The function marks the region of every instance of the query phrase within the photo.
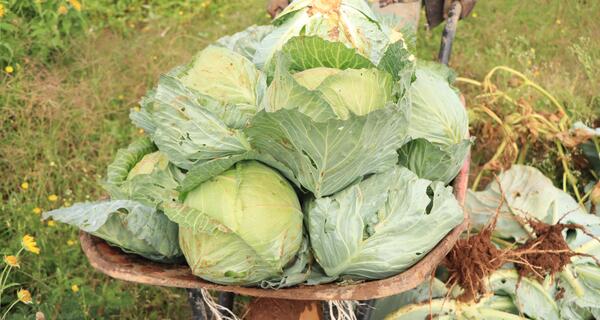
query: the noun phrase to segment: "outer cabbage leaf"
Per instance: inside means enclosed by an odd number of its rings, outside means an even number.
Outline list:
[[[558,286],[564,290],[563,296],[560,302],[563,318],[569,317],[575,319],[579,318],[584,319],[590,319],[589,314],[596,314],[600,313],[600,307],[598,303],[600,300],[600,268],[593,262],[579,261],[565,267],[558,277]]]
[[[289,69],[292,71],[301,71],[321,67],[340,69],[353,69],[372,68],[376,66],[370,60],[359,54],[356,49],[349,48],[339,42],[328,41],[317,36],[307,36],[304,35],[291,38],[282,48],[282,53],[290,59]]]
[[[174,165],[166,163],[164,168],[159,168],[159,166],[154,166],[142,169],[146,172],[134,172],[136,168],[139,168],[140,161],[153,152],[158,153],[153,143],[148,138],[143,138],[135,141],[126,148],[118,151],[114,161],[108,166],[106,179],[102,184],[103,188],[108,192],[113,200],[120,199],[138,201],[146,205],[155,207],[167,199],[177,197],[177,189],[182,178],[182,174]]]
[[[437,64],[418,64],[416,71],[416,80],[407,91],[411,104],[411,115],[409,125],[409,136],[414,140],[400,151],[400,163],[408,167],[421,177],[433,180],[438,180],[448,183],[458,174],[467,156],[471,142],[468,138],[468,119],[466,111],[457,93],[450,86],[448,82],[451,77],[451,69]],[[400,83],[409,84],[406,72]],[[393,58],[389,64],[393,65]]]
[[[273,30],[273,25],[258,26],[254,25],[232,35],[225,36],[217,40],[215,44],[216,45],[222,46],[240,54],[251,61],[262,39]]]
[[[463,221],[463,211],[452,193],[452,189],[440,183],[418,178],[415,174],[403,167],[396,167],[383,173],[374,175],[332,196],[314,200],[309,205],[307,211],[307,223],[312,247],[317,261],[328,276],[343,276],[353,279],[381,279],[404,271],[422,258],[453,228]],[[433,192],[432,199],[428,194],[428,189]]]
[[[378,65],[378,68],[387,72],[392,75],[399,85],[397,88],[397,94],[403,96],[409,89],[415,78],[415,70],[416,66],[415,61],[415,57],[408,49],[404,41],[399,41],[389,45]]]
[[[499,187],[505,192],[506,200],[500,209],[498,221],[494,233],[501,238],[513,238],[519,242],[525,242],[529,237],[528,232],[517,220],[515,216],[523,218],[534,218],[549,224],[555,224],[561,217],[566,216],[562,221],[579,223],[581,219],[588,215],[570,195],[555,187],[550,180],[535,168],[521,165],[513,165],[510,170],[506,171],[499,175],[499,183],[493,180],[484,191],[476,192],[469,190],[467,196],[465,206],[471,217],[474,229],[482,229],[494,214],[500,204],[502,195]]]
[[[261,111],[253,120],[251,126],[245,131],[258,151],[269,155],[290,169],[293,174],[292,181],[296,181],[316,196],[321,197],[335,193],[367,174],[382,172],[392,168],[397,161],[397,150],[405,143],[407,122],[406,108],[399,106],[390,106],[386,108],[374,111],[363,117],[353,116],[346,121],[333,119],[326,122],[314,122],[307,116],[296,110],[281,110],[274,112]]]
[[[400,158],[399,163],[414,172],[420,177],[425,179],[441,181],[446,184],[450,183],[459,172],[469,152],[471,143],[470,140],[464,140],[457,144],[446,146],[439,146],[432,143],[425,139],[420,138],[411,141],[401,148],[399,152]]]
[[[509,295],[520,312],[533,319],[539,319],[556,320],[561,319],[559,308],[555,300],[553,291],[545,288],[538,281],[524,277],[520,277],[515,269],[502,269],[491,274],[487,282],[488,289],[497,294]]]
[[[411,100],[412,106],[409,131],[409,135],[413,138],[424,138],[433,143],[446,146],[459,143],[468,136],[468,119],[466,111],[458,95],[450,86],[446,78],[431,68],[417,65],[416,74],[416,80],[412,85],[408,91]]]
[[[178,245],[178,226],[169,220],[162,212],[134,201],[126,200],[116,200],[88,203],[79,203],[67,208],[58,209],[44,213],[43,219],[51,218],[58,221],[76,226],[82,230],[104,239],[111,244],[119,247],[124,251],[137,254],[152,260],[166,262],[178,261],[181,256],[181,252]]]
[[[376,20],[368,5],[363,0],[337,0],[331,1],[309,0],[298,0],[290,4],[273,22],[277,26],[272,33],[265,37],[255,55],[254,61],[257,65],[262,66],[268,63],[274,55],[278,51],[293,37],[298,35],[317,36],[329,41],[340,42],[348,47],[357,49],[360,54],[368,58],[374,63],[378,63],[385,49],[390,42],[390,36],[385,33],[383,28]]]
[[[372,319],[383,319],[388,315],[399,309],[401,307],[411,304],[415,304],[427,301],[430,299],[444,298],[447,294],[448,290],[443,282],[436,278],[434,278],[430,281],[426,280],[417,287],[413,289],[400,294],[376,300],[373,309],[371,316]]]
[[[596,263],[597,259],[600,259],[600,241],[597,240],[597,236],[600,235],[600,217],[590,214],[585,214],[578,217],[574,222],[583,225],[595,238],[583,232],[577,232],[573,234],[566,234],[566,239],[571,249],[583,255],[570,258],[572,263],[566,267],[559,275],[558,280],[558,286],[564,290],[563,298],[560,301],[563,318],[584,319],[590,319],[592,314],[595,315],[600,313],[600,307],[598,303],[600,300],[600,268]]]
[[[441,298],[439,293],[433,295],[433,299],[429,304],[429,291],[424,291],[412,301],[403,300],[396,306],[401,308],[384,319],[424,319],[433,314],[433,319],[561,319],[559,309],[554,297],[555,291],[553,286],[546,287],[537,281],[527,278],[519,278],[518,273],[513,269],[503,269],[495,272],[485,281],[492,295],[483,296],[479,301],[464,303],[452,298],[448,299],[442,294]],[[413,298],[415,295],[408,292],[403,295]],[[426,290],[429,286],[422,285]]]
[[[509,298],[505,297],[492,295],[482,298],[479,302],[467,303],[463,303],[453,299],[440,298],[417,304],[412,304],[406,305],[384,318],[387,320],[411,320],[434,319],[456,320],[465,319],[515,320],[520,320],[524,319],[520,315],[512,313],[512,303]]]

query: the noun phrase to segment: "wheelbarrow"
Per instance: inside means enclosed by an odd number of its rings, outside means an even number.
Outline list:
[[[175,265],[156,263],[135,255],[126,253],[117,248],[111,246],[103,240],[84,232],[80,233],[81,246],[91,265],[97,270],[113,278],[142,284],[182,288],[186,289],[194,320],[208,320],[213,316],[204,299],[201,289],[220,291],[217,304],[232,311],[236,294],[255,298],[249,303],[247,319],[328,319],[331,309],[326,301],[357,300],[361,302],[355,310],[357,319],[369,319],[375,299],[398,294],[412,289],[430,277],[436,268],[457,241],[460,235],[467,228],[468,218],[465,212],[465,220],[449,233],[419,262],[404,272],[390,278],[347,285],[332,284],[312,285],[302,285],[277,290],[248,287],[221,285],[205,281],[193,275],[186,264]],[[464,15],[463,2],[472,7],[474,1],[468,0],[450,2],[442,0],[424,1],[430,25],[438,24],[446,17],[439,54],[439,62],[448,64],[458,20]],[[461,205],[464,205],[468,181],[470,159],[468,157],[453,183],[455,196]],[[414,3],[414,0],[381,0],[377,5],[383,7],[400,1]],[[412,13],[413,19],[418,19],[419,5],[413,6],[417,11]],[[273,2],[283,3],[277,0]]]

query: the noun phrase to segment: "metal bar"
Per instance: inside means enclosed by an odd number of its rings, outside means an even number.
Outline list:
[[[186,289],[188,295],[188,299],[192,313],[192,320],[210,320],[212,317],[212,313],[207,309],[203,299],[201,291],[197,289]]]
[[[219,305],[223,306],[229,310],[233,310],[235,295],[234,293],[226,292],[223,292],[219,293],[218,301]]]
[[[454,39],[459,18],[462,10],[462,6],[460,1],[454,1],[451,5],[445,27],[442,34],[440,49],[438,56],[439,62],[443,64],[448,65],[452,49],[452,44]]]
[[[376,299],[372,299],[370,300],[362,301],[357,307],[356,312],[357,320],[370,320],[373,312]]]

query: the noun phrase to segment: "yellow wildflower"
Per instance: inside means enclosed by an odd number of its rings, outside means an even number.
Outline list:
[[[473,18],[477,18],[478,16],[477,12],[473,12],[472,15]]]
[[[28,290],[24,289],[20,289],[17,293],[18,300],[25,304],[30,304],[32,303],[32,299],[31,294]]]
[[[56,225],[56,224],[54,220],[49,220],[47,223],[48,226],[51,227],[57,226]]]
[[[118,94],[118,100],[123,100],[124,99],[124,95],[120,94],[119,96]]]
[[[60,5],[57,11],[59,14],[63,15],[67,14],[68,10],[68,8],[64,5]]]
[[[560,19],[558,19],[554,22],[558,25],[560,25],[562,23]]]
[[[79,292],[79,288],[77,284],[74,284],[71,286],[71,290],[75,293]]]
[[[5,10],[4,5],[0,3],[0,18],[4,16],[5,14]]]
[[[138,132],[140,134],[144,134],[145,133],[144,129],[139,129]]]
[[[36,254],[39,254],[40,252],[40,248],[38,247],[34,237],[30,235],[25,235],[22,240],[22,244],[25,249],[26,250]]]
[[[29,186],[28,182],[23,182],[22,184],[21,182],[21,187],[23,190],[27,190],[29,187]]]
[[[6,73],[10,74],[14,72],[14,68],[11,66],[9,65],[5,67],[4,70]]]
[[[48,196],[48,200],[51,202],[56,202],[58,200],[58,196],[54,194]]]
[[[67,239],[67,244],[68,246],[72,246],[76,244],[76,241],[71,239],[69,239],[68,241]]]
[[[82,7],[81,3],[77,0],[69,0],[69,2],[73,7],[76,11],[81,11],[81,7]]]
[[[17,257],[13,255],[8,255],[10,256],[4,256],[4,259],[3,259],[6,264],[12,267],[14,267],[19,268],[20,266],[18,257]]]
[[[36,207],[31,211],[35,214],[38,215],[42,213],[42,209],[38,207]]]
[[[180,10],[178,13],[181,17],[184,13],[184,12]]]

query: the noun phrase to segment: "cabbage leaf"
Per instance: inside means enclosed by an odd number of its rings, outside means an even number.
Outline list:
[[[178,229],[177,224],[173,223],[161,212],[151,207],[146,206],[138,202],[129,200],[112,200],[99,202],[79,203],[69,207],[50,211],[43,214],[44,219],[52,218],[57,221],[76,226],[82,230],[105,240],[112,245],[118,246],[124,251],[137,254],[155,261],[168,262],[180,261],[181,253],[178,243]]]

